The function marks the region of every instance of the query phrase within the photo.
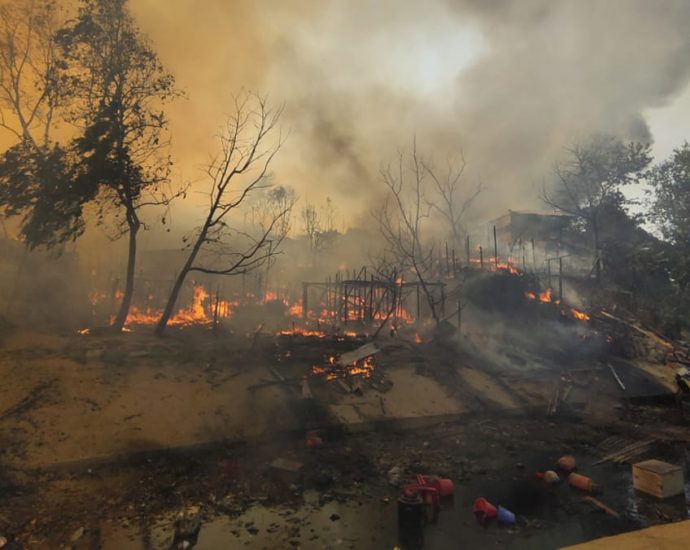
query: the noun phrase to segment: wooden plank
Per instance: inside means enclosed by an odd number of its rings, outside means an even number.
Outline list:
[[[607,364],[607,365],[613,376],[615,380],[621,389],[621,390],[626,391],[626,387],[625,386],[611,364]]]
[[[637,442],[630,445],[622,449],[613,452],[607,455],[598,461],[593,464],[598,465],[608,461],[608,460],[612,460],[631,451],[639,448],[648,446],[655,442],[653,440],[647,440],[645,441]]]
[[[352,364],[362,359],[376,354],[380,352],[380,350],[374,342],[370,342],[350,352],[343,353],[337,360],[337,364],[344,366]]]

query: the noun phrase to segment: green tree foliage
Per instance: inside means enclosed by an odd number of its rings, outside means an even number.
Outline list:
[[[55,246],[77,238],[83,233],[85,226],[83,215],[83,205],[95,198],[98,189],[93,180],[79,176],[72,152],[56,144],[46,147],[38,148],[25,140],[7,150],[0,161],[0,205],[5,206],[5,216],[22,216],[21,234],[29,249],[42,245]]]
[[[652,168],[647,175],[647,180],[653,190],[653,197],[650,207],[649,216],[659,229],[663,237],[670,245],[667,255],[672,276],[682,294],[687,294],[690,289],[690,145],[686,141],[682,146],[674,150],[669,158]]]
[[[56,115],[66,103],[67,96],[58,84],[58,75],[61,62],[55,40],[60,12],[53,0],[33,0],[29,2],[14,0],[0,5],[0,127],[6,135],[17,140],[0,157],[0,208],[7,217],[21,217],[20,235],[29,248],[58,245],[77,237],[83,232],[82,205],[95,197],[95,187],[85,180],[86,187],[80,188],[75,181],[74,156],[69,146],[61,146],[50,139],[58,121]]]
[[[602,248],[602,239],[608,231],[606,220],[620,216],[612,216],[612,212],[624,213],[626,201],[622,191],[623,186],[639,181],[651,160],[649,144],[634,142],[626,143],[614,136],[598,135],[584,144],[578,144],[567,150],[567,157],[554,167],[555,180],[552,186],[543,190],[542,200],[548,205],[574,218],[591,236],[596,257],[595,269],[598,279],[601,273],[600,255]]]
[[[165,153],[167,120],[163,109],[166,102],[178,95],[173,76],[164,69],[155,52],[139,31],[128,8],[126,0],[82,0],[77,17],[58,32],[57,39],[64,63],[60,78],[60,85],[69,90],[72,100],[68,120],[84,130],[73,144],[82,166],[79,172],[99,186],[100,221],[112,215],[116,221],[116,237],[128,235],[128,258],[123,301],[112,327],[120,330],[125,323],[133,295],[137,242],[137,235],[142,226],[139,211],[142,206],[166,205],[181,192],[165,193],[171,162]]]

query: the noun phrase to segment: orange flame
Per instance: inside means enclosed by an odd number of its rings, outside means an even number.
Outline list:
[[[328,358],[328,366],[313,366],[311,370],[313,375],[324,375],[326,380],[330,381],[347,377],[360,375],[366,379],[370,378],[373,374],[375,365],[373,356],[369,356],[362,361],[357,361],[344,367],[340,370],[336,364],[336,359],[333,355]]]
[[[586,313],[578,310],[574,308],[571,308],[570,312],[574,319],[585,321],[590,321],[590,316]]]

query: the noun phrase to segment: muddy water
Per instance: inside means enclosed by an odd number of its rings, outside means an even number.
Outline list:
[[[606,465],[586,468],[598,481],[605,482],[606,490],[599,498],[622,516],[618,519],[611,517],[583,500],[584,494],[562,483],[554,488],[534,479],[532,465],[527,465],[522,471],[507,471],[501,479],[477,479],[457,486],[454,502],[445,504],[437,524],[425,526],[423,549],[476,548],[553,549],[662,522],[689,518],[686,498],[682,496],[662,503],[633,491],[629,466]],[[238,518],[219,517],[203,524],[195,549],[202,550],[242,548],[259,549],[278,549],[296,547],[307,549],[391,549],[399,545],[395,498],[386,503],[376,491],[341,502],[319,503],[319,493],[307,490],[299,508],[253,506]],[[100,540],[83,541],[83,548],[102,548],[106,550],[156,550],[169,548],[173,531],[171,518],[153,518],[149,524],[113,527],[104,523],[99,533],[92,534]],[[501,527],[494,522],[487,526],[478,525],[472,513],[472,503],[478,495],[516,512],[519,524],[513,528]],[[686,496],[690,503],[690,488],[686,487]]]

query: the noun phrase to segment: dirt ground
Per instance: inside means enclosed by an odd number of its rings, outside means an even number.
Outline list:
[[[391,548],[400,544],[396,503],[404,479],[421,472],[448,478],[456,484],[454,501],[444,504],[436,524],[426,526],[424,548],[456,547],[460,539],[471,547],[554,548],[689,516],[684,499],[658,503],[631,490],[630,464],[593,464],[605,454],[599,445],[613,436],[633,441],[654,436],[646,455],[684,465],[689,432],[673,406],[648,400],[638,405],[624,395],[602,361],[602,349],[571,338],[572,329],[535,346],[510,331],[496,332],[500,346],[479,328],[467,325],[462,336],[431,339],[417,345],[411,335],[382,338],[375,359],[375,376],[354,392],[311,372],[327,355],[357,348],[365,339],[285,337],[268,334],[213,333],[195,326],[160,341],[144,331],[113,336],[48,335],[20,330],[6,338],[0,350],[0,500],[0,532],[10,548],[172,548],[178,514],[192,515],[202,522],[195,548]],[[576,455],[580,470],[606,487],[600,499],[620,514],[617,519],[606,514],[564,483],[550,487],[535,476],[565,454]],[[478,525],[471,506],[479,495],[516,512],[518,523],[511,528]],[[616,362],[617,374],[636,396],[656,396],[655,383],[629,360]],[[546,411],[555,394],[562,396],[555,411]]]

